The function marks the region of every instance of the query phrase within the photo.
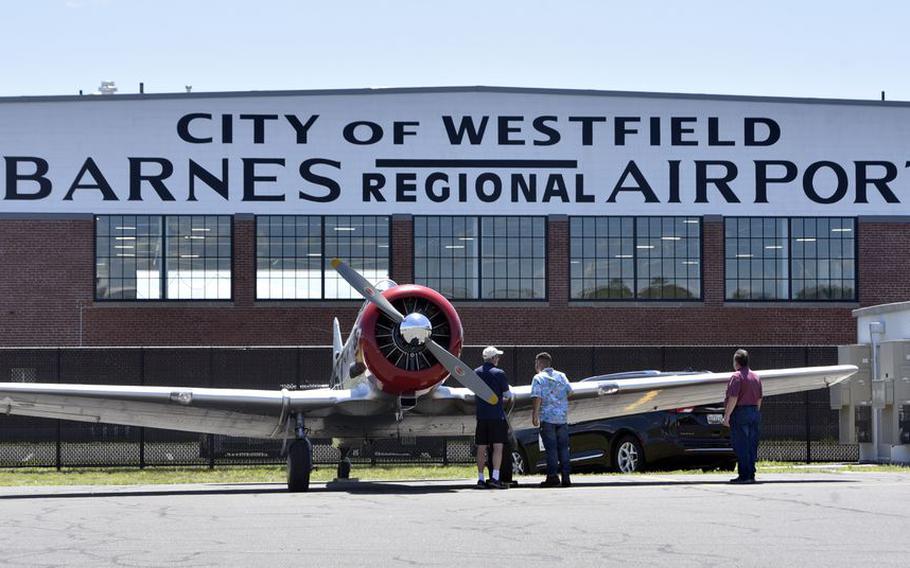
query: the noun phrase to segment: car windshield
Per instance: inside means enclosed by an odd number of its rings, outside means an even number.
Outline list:
[[[647,370],[641,370],[639,371],[633,371],[613,373],[589,377],[581,380],[580,382],[599,381],[605,381],[621,379],[627,379],[649,377],[691,375],[704,373],[710,371],[694,371],[690,370],[684,371],[669,371]]]

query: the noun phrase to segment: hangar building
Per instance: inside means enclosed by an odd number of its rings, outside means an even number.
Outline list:
[[[835,345],[855,342],[853,308],[905,300],[910,290],[910,103],[479,87],[0,98],[0,180],[0,346],[231,345],[330,345],[332,317],[350,326],[361,304],[330,267],[331,258],[342,257],[371,279],[430,285],[450,298],[463,319],[466,344],[557,345]]]

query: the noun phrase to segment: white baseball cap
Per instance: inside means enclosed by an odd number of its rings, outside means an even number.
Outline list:
[[[489,360],[496,356],[502,355],[503,351],[500,350],[493,346],[488,346],[482,351],[482,356],[484,360]]]

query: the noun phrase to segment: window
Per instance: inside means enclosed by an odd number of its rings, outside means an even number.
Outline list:
[[[856,249],[855,220],[851,218],[726,218],[725,223],[725,266],[726,300],[852,301],[856,299],[855,256]]]
[[[256,274],[257,288],[256,299],[322,299],[323,256],[322,235],[322,218],[318,216],[264,216],[256,218],[257,246],[257,270]]]
[[[414,252],[415,282],[432,287],[450,299],[476,299],[539,300],[546,299],[546,217],[416,217],[414,221]]]
[[[546,217],[482,217],[481,222],[481,295],[483,299],[546,299]]]
[[[701,297],[701,221],[695,217],[572,217],[570,221],[570,298],[574,300],[620,300],[624,299],[659,300],[697,299]]]
[[[435,289],[446,297],[453,299],[479,299],[479,260],[480,256],[479,219],[475,217],[415,217],[414,225],[415,281]]]
[[[789,265],[788,220],[777,218],[726,218],[725,223],[725,277],[726,298],[736,300],[785,300],[789,298]]]
[[[166,257],[166,298],[171,299],[231,299],[231,235],[232,221],[230,216],[167,216],[166,221],[165,241]]]
[[[359,299],[360,295],[343,280],[331,266],[331,260],[337,257],[345,261],[371,282],[375,283],[389,278],[389,218],[385,216],[257,216],[257,299],[271,300],[312,299]]]
[[[96,239],[95,250],[96,263],[95,276],[95,295],[97,300],[157,300],[162,298],[163,252],[162,217],[158,216],[97,216],[95,228]]]
[[[232,221],[230,216],[97,216],[96,221],[96,300],[225,300],[231,298]]]
[[[330,265],[332,258],[341,258],[370,282],[375,283],[389,279],[390,254],[389,241],[389,218],[369,216],[326,216],[324,220],[325,264],[325,298],[361,299],[361,295],[352,288]]]
[[[853,218],[793,218],[791,222],[791,241],[792,275],[791,294],[793,300],[852,300],[856,299],[855,286],[855,224]]]

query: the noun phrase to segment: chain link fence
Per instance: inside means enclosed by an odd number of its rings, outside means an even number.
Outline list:
[[[268,389],[313,387],[327,382],[331,367],[331,349],[326,347],[186,348],[0,348],[0,381],[125,385],[187,386]],[[281,441],[194,434],[164,430],[1,415],[0,420],[0,467],[124,467],[258,465],[283,463]],[[599,347],[522,346],[505,348],[501,364],[514,385],[530,384],[535,353],[545,349],[553,355],[556,365],[574,380],[597,374],[643,369],[682,370],[727,370],[735,347],[698,346],[686,347]],[[759,458],[782,461],[857,461],[859,446],[838,444],[838,411],[829,410],[827,389],[766,398],[763,404],[763,430]],[[351,450],[350,459],[356,464],[466,464],[474,461],[471,438],[415,438],[367,441]],[[837,364],[837,347],[770,346],[749,348],[755,367],[762,369]],[[331,440],[314,440],[314,461],[318,464],[336,464],[341,455]],[[480,361],[481,346],[468,346],[463,352],[465,362]]]

